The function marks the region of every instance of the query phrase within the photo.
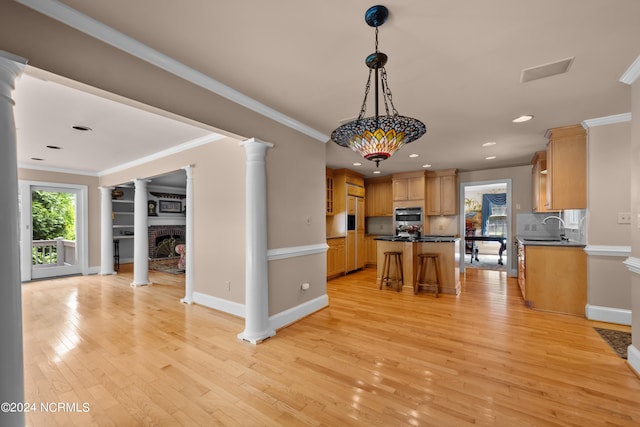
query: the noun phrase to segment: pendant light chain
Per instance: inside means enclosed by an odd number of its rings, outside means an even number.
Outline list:
[[[381,81],[382,85],[384,102],[387,115],[392,115],[396,116],[399,114],[395,107],[393,103],[391,91],[388,84],[387,77],[386,69],[383,67],[381,70]]]
[[[365,117],[366,109],[366,103],[368,95],[370,90],[372,69],[369,69],[369,74],[365,89],[365,93],[362,105],[361,104],[361,109],[359,114],[358,119],[359,120]]]

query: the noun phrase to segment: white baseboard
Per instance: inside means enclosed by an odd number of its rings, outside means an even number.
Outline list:
[[[640,351],[634,345],[630,345],[627,349],[627,359],[628,363],[636,373],[638,375],[640,375]]]
[[[198,292],[193,292],[193,302],[200,305],[240,317],[245,319],[245,305],[205,294]]]
[[[628,325],[632,325],[632,311],[630,310],[607,307],[591,305],[587,304],[585,314],[587,319],[617,324]]]
[[[272,316],[269,319],[270,329],[276,330],[295,322],[319,310],[328,306],[328,295],[324,295]],[[222,299],[198,292],[193,292],[193,302],[200,305],[240,317],[245,319],[245,305]]]
[[[274,315],[269,318],[270,327],[275,330],[281,328],[297,321],[319,310],[328,306],[329,304],[328,296],[326,294],[319,297]]]

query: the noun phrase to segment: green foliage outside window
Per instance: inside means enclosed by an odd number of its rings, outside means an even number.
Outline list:
[[[33,241],[42,240],[52,240],[61,237],[66,240],[75,241],[75,199],[73,195],[69,193],[52,192],[42,191],[32,191],[32,237]],[[45,248],[32,247],[32,262],[35,264],[55,264],[57,260],[57,255],[55,246],[45,252]]]
[[[61,237],[67,240],[75,240],[75,203],[74,196],[69,193],[64,193],[41,191],[34,191],[32,194],[32,202],[33,240],[49,240]]]

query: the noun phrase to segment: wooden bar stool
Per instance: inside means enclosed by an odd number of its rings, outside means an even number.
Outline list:
[[[382,272],[382,276],[380,284],[380,289],[382,289],[384,285],[389,286],[391,282],[396,282],[396,290],[401,292],[403,285],[403,274],[402,263],[401,259],[402,253],[400,252],[384,252],[384,259]],[[396,273],[395,277],[390,277],[390,268],[393,261],[396,267]]]
[[[418,265],[419,265],[417,277],[414,286],[414,294],[418,293],[422,287],[434,290],[436,298],[439,296],[439,286],[441,285],[441,281],[439,261],[439,255],[431,253],[422,253],[418,255]],[[429,270],[432,265],[435,271],[435,282],[429,282],[428,280],[430,271]]]

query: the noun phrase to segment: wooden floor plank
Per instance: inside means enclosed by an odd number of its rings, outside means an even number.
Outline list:
[[[184,276],[152,272],[153,286],[131,288],[132,268],[125,264],[118,275],[73,277],[23,284],[23,300],[26,400],[33,402],[88,402],[90,412],[29,413],[27,419],[29,426],[81,425],[110,426],[161,425],[359,426],[364,425],[463,426],[467,425],[598,426],[640,426],[640,379],[593,330],[594,326],[629,331],[629,327],[589,321],[584,318],[534,311],[525,307],[515,280],[504,273],[470,269],[461,278],[461,295],[433,295],[377,288],[373,268],[338,278],[327,283],[330,306],[277,332],[276,336],[255,347],[235,337],[245,327],[242,319],[196,305],[185,305],[178,301],[184,294]]]

